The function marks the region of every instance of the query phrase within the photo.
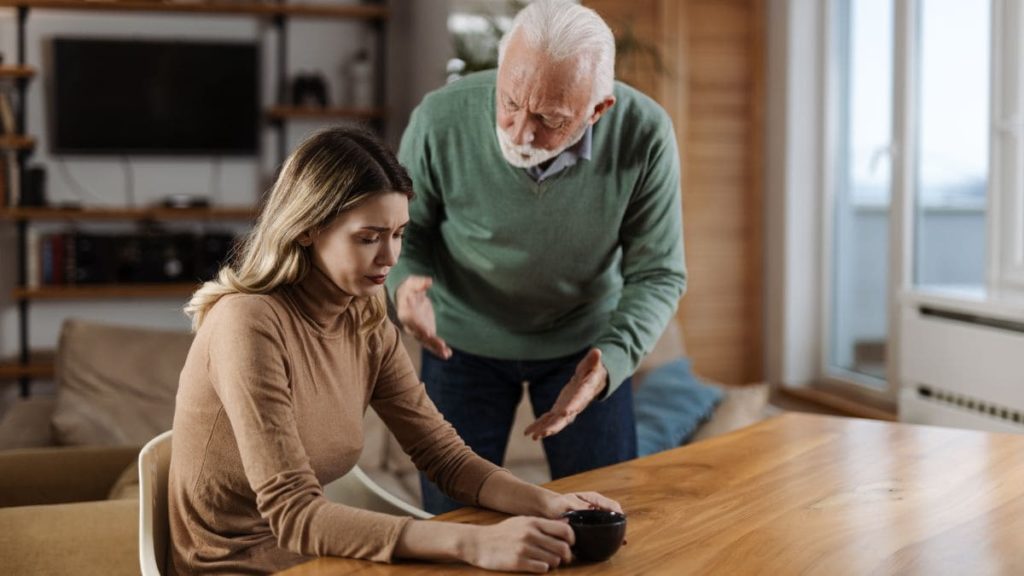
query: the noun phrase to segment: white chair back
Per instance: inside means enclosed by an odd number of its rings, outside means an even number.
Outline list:
[[[143,448],[139,456],[139,511],[139,548],[141,572],[143,576],[162,576],[166,573],[167,557],[170,538],[168,503],[168,477],[171,455],[171,439],[172,431],[166,431],[149,441]]]
[[[168,474],[171,456],[171,431],[167,431],[154,438],[143,447],[139,457],[140,490],[139,537],[140,563],[142,576],[164,576],[170,539],[168,511]],[[400,499],[386,491],[356,466],[349,473],[324,487],[325,497],[331,501],[363,509],[396,515],[411,516],[420,519],[428,519],[434,516]]]
[[[388,492],[374,481],[356,465],[348,474],[324,486],[324,495],[328,500],[350,506],[373,511],[402,516],[410,516],[420,519],[430,519],[433,515],[402,500]]]

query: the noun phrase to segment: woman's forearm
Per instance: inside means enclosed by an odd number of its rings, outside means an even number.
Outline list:
[[[426,560],[447,562],[456,561],[465,561],[465,553],[463,547],[471,527],[460,524],[444,522],[429,522],[414,520],[407,524],[395,546],[394,555],[397,558]]]
[[[549,505],[552,499],[558,497],[558,493],[522,480],[507,471],[502,470],[488,476],[479,492],[479,502],[480,506],[515,515],[541,516],[545,517],[550,514]]]
[[[517,516],[492,525],[482,526],[432,521],[427,522],[414,520],[406,524],[392,553],[395,558],[441,561],[458,561],[489,570],[544,573],[557,566],[571,561],[570,541],[573,535],[567,524],[556,520]]]

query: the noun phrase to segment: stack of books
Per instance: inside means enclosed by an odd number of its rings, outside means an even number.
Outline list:
[[[66,285],[103,284],[134,284],[200,282],[213,278],[228,258],[235,243],[235,237],[228,233],[189,234],[185,233],[105,234],[82,233],[77,231],[41,234],[31,228],[28,239],[27,278],[29,287]]]

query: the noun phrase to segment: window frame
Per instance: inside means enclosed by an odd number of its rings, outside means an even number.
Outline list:
[[[869,404],[888,406],[894,412],[900,385],[900,330],[902,310],[924,298],[941,298],[947,307],[960,302],[965,311],[1018,309],[1024,302],[1024,40],[1024,7],[1014,0],[992,0],[990,161],[987,218],[986,286],[977,293],[916,288],[913,283],[916,200],[916,167],[905,159],[917,159],[918,45],[920,0],[895,0],[893,108],[888,315],[886,390],[875,390],[862,386],[856,377],[827,371],[830,323],[833,179],[835,172],[836,88],[832,44],[835,40],[834,15],[838,1],[789,0],[768,3],[766,166],[766,362],[768,380],[784,389],[815,389],[841,392]]]
[[[851,0],[832,0],[825,3],[822,16],[824,66],[822,96],[826,115],[822,127],[822,140],[827,144],[821,148],[819,163],[824,167],[820,184],[824,201],[821,206],[821,250],[822,290],[818,315],[822,343],[818,352],[816,385],[827,390],[834,390],[876,404],[895,405],[899,389],[894,373],[899,374],[895,360],[898,356],[897,338],[892,337],[899,329],[898,317],[899,309],[894,303],[906,285],[909,269],[904,270],[907,261],[912,261],[908,239],[894,222],[906,210],[904,198],[914,198],[907,190],[907,185],[913,186],[913,180],[903,177],[905,169],[900,159],[913,157],[913,152],[900,143],[912,143],[901,134],[909,128],[900,116],[914,103],[906,101],[909,87],[900,71],[904,65],[900,55],[910,48],[901,44],[901,27],[905,27],[908,17],[900,2],[893,2],[893,68],[891,124],[888,146],[890,165],[890,202],[887,208],[891,258],[887,263],[886,305],[887,309],[886,376],[881,388],[879,379],[831,365],[834,295],[836,271],[835,244],[835,223],[837,199],[841,192],[838,174],[840,170],[838,153],[847,123],[843,116],[849,105],[843,77],[849,68],[850,30],[841,28],[840,12],[849,13]]]
[[[1003,292],[1016,293],[1024,292],[1024,59],[1020,58],[1024,46],[1024,9],[1016,0],[993,0],[993,40],[992,44],[993,76],[991,107],[994,116],[991,134],[990,193],[990,209],[987,224],[989,231],[989,291],[995,293]]]

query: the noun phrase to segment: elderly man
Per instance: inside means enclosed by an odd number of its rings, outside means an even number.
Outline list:
[[[557,478],[636,457],[636,440],[630,375],[666,326],[685,287],[678,154],[670,118],[652,99],[614,80],[615,41],[606,23],[593,11],[570,2],[541,0],[520,11],[500,45],[498,70],[474,74],[428,95],[414,112],[400,147],[400,160],[410,170],[417,196],[411,205],[404,254],[387,279],[401,323],[424,345],[422,376],[430,397],[475,452],[501,465],[524,381],[537,419],[525,432],[542,441],[553,478]],[[424,506],[436,514],[457,507],[424,477]]]

